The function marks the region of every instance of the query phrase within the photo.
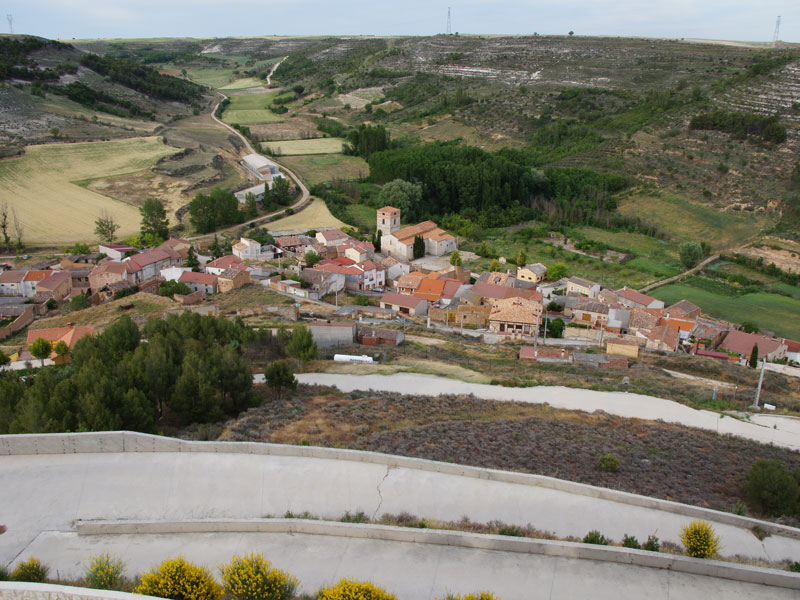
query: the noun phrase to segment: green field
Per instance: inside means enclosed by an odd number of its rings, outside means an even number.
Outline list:
[[[310,185],[331,181],[335,179],[352,180],[367,176],[369,172],[369,166],[362,158],[354,156],[347,156],[340,154],[330,154],[328,155],[290,156],[282,158],[281,162],[294,171],[306,182]]]
[[[376,228],[377,218],[377,209],[371,207],[363,204],[350,204],[346,210],[348,217],[348,221],[353,223],[359,228],[367,230],[373,230]]]
[[[256,87],[263,86],[265,82],[260,79],[251,77],[247,78],[239,79],[228,84],[218,88],[218,89],[223,90],[234,90],[250,88]]]
[[[337,154],[342,152],[342,147],[344,140],[340,138],[318,138],[314,139],[292,140],[267,142],[262,144],[262,148],[281,156],[325,154]]]
[[[344,227],[346,224],[337,219],[331,214],[324,201],[317,198],[313,198],[310,204],[298,212],[294,214],[272,222],[267,225],[268,231],[280,231],[296,229],[314,229],[322,227]]]
[[[278,93],[273,91],[262,93],[233,94],[229,95],[230,104],[227,106],[228,110],[255,110],[268,108]]]
[[[694,203],[682,198],[664,193],[658,197],[652,195],[640,194],[622,199],[619,204],[619,212],[626,216],[637,217],[649,224],[653,224],[679,242],[688,241],[705,241],[716,249],[722,249],[741,244],[758,235],[760,231],[770,225],[769,219],[762,215],[749,212],[722,212],[719,208]]]
[[[223,114],[223,121],[229,124],[251,125],[255,124],[281,121],[285,120],[280,116],[267,109],[259,110],[226,110]]]
[[[753,321],[760,327],[774,332],[778,335],[800,340],[800,301],[795,299],[768,293],[755,293],[736,297],[719,295],[684,284],[672,284],[650,291],[651,295],[662,300],[668,305],[672,304],[682,299],[686,299],[700,306],[705,314],[738,323]]]
[[[680,264],[676,243],[658,239],[638,233],[618,232],[610,231],[593,227],[580,227],[575,229],[588,239],[599,241],[604,243],[614,250],[633,253],[638,257],[652,258],[661,263],[676,266]]]

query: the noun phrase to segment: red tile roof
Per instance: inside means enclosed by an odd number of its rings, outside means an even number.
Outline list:
[[[725,338],[718,348],[727,351],[733,352],[745,357],[749,357],[754,346],[758,346],[759,358],[771,353],[779,348],[781,344],[780,340],[767,338],[761,335],[748,333],[743,331],[732,330],[727,333]]]
[[[394,292],[387,292],[381,297],[381,302],[392,305],[396,305],[405,308],[411,308],[416,309],[422,303],[426,301],[424,299],[405,294],[401,294]]]
[[[63,327],[32,330],[27,331],[27,344],[29,345],[37,339],[41,338],[51,342],[54,346],[59,341],[64,341],[71,350],[77,341],[83,337],[94,334],[94,326],[67,326]],[[51,356],[55,355],[54,351]]]
[[[71,281],[71,274],[68,272],[53,272],[50,276],[43,280],[37,287],[37,291],[51,291],[55,290],[66,282]]]
[[[206,264],[206,268],[214,268],[227,269],[234,265],[240,264],[243,262],[240,258],[233,255],[226,255],[211,261]]]
[[[626,288],[625,289],[617,291],[617,295],[632,302],[640,304],[646,308],[653,302],[657,300],[656,299],[632,289]]]
[[[48,270],[30,270],[25,273],[23,281],[41,281],[51,276],[55,272]]]
[[[190,271],[184,271],[177,281],[185,283],[193,283],[207,285],[215,285],[218,279],[217,275],[204,273],[198,273]]]

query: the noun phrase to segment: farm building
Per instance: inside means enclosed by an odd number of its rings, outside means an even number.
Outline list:
[[[423,316],[427,314],[428,303],[425,299],[403,294],[392,292],[388,292],[383,295],[380,302],[381,308],[386,308],[397,311],[398,313],[405,314],[412,316]]]
[[[537,284],[544,280],[546,278],[547,268],[543,263],[536,263],[535,264],[518,267],[516,276],[517,280],[530,283]]]
[[[608,340],[606,353],[609,355],[615,355],[638,359],[639,349],[639,345],[636,341],[614,338]]]
[[[491,331],[497,333],[524,335],[536,335],[543,311],[542,304],[522,298],[516,297],[497,301],[493,303],[489,319],[489,326]]]
[[[256,201],[263,201],[267,188],[272,189],[272,181],[270,181],[258,184],[236,192],[234,194],[240,204],[244,204],[247,200],[248,194],[252,194]]]
[[[356,338],[356,323],[352,321],[314,321],[307,325],[318,348],[327,348],[342,345],[349,345],[354,343]]]
[[[386,328],[382,328],[367,326],[361,326],[358,330],[358,339],[361,344],[373,346],[381,344],[398,345],[402,344],[404,340],[404,335],[402,330],[398,330]]]
[[[242,158],[241,164],[257,178],[261,181],[270,182],[276,177],[282,177],[279,166],[272,161],[258,154],[248,154]]]
[[[178,281],[185,284],[194,292],[200,291],[206,294],[211,294],[216,293],[218,278],[216,275],[204,273],[198,273],[190,271],[185,271],[179,276]]]

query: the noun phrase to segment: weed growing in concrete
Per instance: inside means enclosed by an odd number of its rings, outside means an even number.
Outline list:
[[[364,582],[343,578],[338,581],[335,585],[327,588],[321,588],[317,594],[317,600],[397,600],[396,596],[369,582]]]
[[[696,520],[683,528],[680,535],[680,538],[689,556],[697,558],[709,558],[715,555],[721,547],[720,538],[716,534],[712,525],[708,522],[700,520]]]
[[[585,535],[581,542],[588,544],[605,545],[609,545],[610,541],[602,534],[597,530],[593,530]]]
[[[637,549],[641,549],[641,545],[636,537],[631,535],[625,534],[622,542],[622,546],[626,548]]]
[[[158,566],[142,575],[140,584],[134,589],[134,593],[178,600],[217,600],[221,597],[223,592],[221,588],[215,581],[208,569],[194,564],[185,560],[181,555],[175,558],[168,558]]]

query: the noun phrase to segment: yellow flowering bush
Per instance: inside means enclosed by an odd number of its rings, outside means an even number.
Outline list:
[[[300,581],[288,573],[278,569],[271,568],[271,563],[260,554],[252,553],[245,556],[236,556],[227,564],[220,567],[222,581],[225,592],[232,595],[238,600],[292,600]]]
[[[186,561],[182,556],[167,559],[157,567],[142,575],[140,584],[134,589],[134,593],[153,596],[175,600],[218,600],[222,594],[222,589],[214,580],[208,569]]]
[[[320,589],[317,594],[317,600],[397,600],[396,596],[391,594],[369,582],[361,582],[345,578],[339,580],[336,584],[330,587]]]
[[[11,573],[11,581],[42,583],[46,581],[49,567],[33,556],[28,559],[18,564]]]
[[[700,520],[696,520],[683,528],[680,535],[681,541],[685,547],[689,556],[697,558],[708,558],[714,556],[721,548],[720,538],[716,535],[712,525],[708,522]]]
[[[122,575],[124,571],[124,563],[119,559],[113,557],[107,552],[91,558],[85,570],[85,575],[86,587],[97,589],[112,590],[118,590],[122,589]]]
[[[499,600],[496,596],[488,592],[482,592],[478,593],[471,593],[463,596],[461,595],[451,593],[444,597],[443,600]]]

